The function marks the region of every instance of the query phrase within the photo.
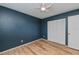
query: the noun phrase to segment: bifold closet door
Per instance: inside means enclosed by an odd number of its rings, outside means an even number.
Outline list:
[[[65,44],[65,21],[67,20],[63,19],[59,19],[59,20],[48,21],[47,25],[48,23],[48,40],[52,40],[51,41],[63,44]]]
[[[68,17],[68,46],[72,48],[79,49],[79,15],[74,15],[76,16],[72,16]]]

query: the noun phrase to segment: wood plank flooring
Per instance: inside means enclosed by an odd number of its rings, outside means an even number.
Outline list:
[[[13,49],[9,51],[2,53],[0,54],[3,55],[79,55],[79,51],[78,51],[74,49],[72,49],[60,44],[46,40],[42,39],[44,40],[38,40],[32,43],[27,45],[26,43],[24,46],[16,48],[17,49]]]

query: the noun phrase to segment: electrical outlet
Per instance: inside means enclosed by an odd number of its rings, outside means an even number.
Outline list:
[[[23,40],[20,41],[23,43]]]
[[[45,37],[44,34],[43,37]]]

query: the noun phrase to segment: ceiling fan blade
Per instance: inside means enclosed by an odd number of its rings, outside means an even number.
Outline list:
[[[53,5],[53,4],[50,4],[45,8],[50,9]]]

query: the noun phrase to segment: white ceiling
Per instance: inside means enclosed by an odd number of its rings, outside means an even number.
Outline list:
[[[28,14],[35,17],[42,19],[52,16],[66,12],[77,9],[79,9],[79,3],[52,3],[52,5],[50,9],[49,9],[45,12],[41,12],[40,9],[37,9],[41,7],[39,6],[42,4],[38,3],[0,3],[0,5],[13,9],[17,11],[24,12],[22,13]]]

